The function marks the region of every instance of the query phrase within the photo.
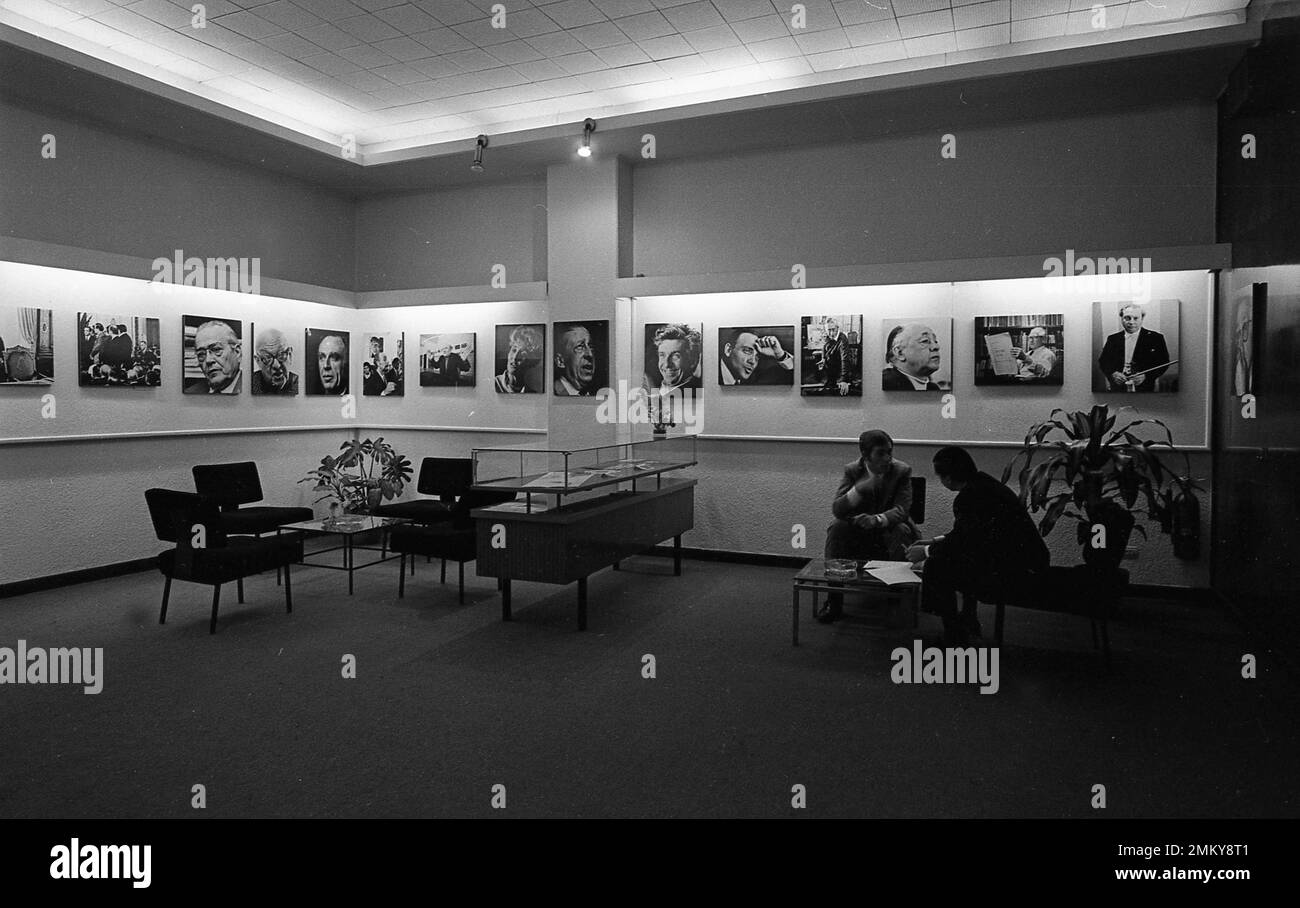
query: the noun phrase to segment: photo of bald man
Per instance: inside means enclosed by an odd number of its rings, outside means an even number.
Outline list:
[[[290,340],[292,336],[291,330],[264,326],[259,329],[257,324],[253,324],[250,329],[254,339],[253,349],[251,391],[255,395],[275,395],[296,396],[299,392],[299,374],[294,371],[294,348]]]
[[[349,393],[350,357],[350,332],[319,329],[307,329],[306,334],[307,385],[305,394],[316,395],[343,396]]]
[[[886,391],[947,391],[952,389],[951,339],[952,335],[952,318],[892,319],[882,323],[885,340],[885,363],[882,372],[882,389]]]

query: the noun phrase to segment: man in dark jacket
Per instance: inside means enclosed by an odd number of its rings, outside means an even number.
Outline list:
[[[1098,360],[1098,367],[1106,379],[1109,391],[1153,392],[1156,387],[1156,382],[1167,370],[1170,357],[1163,334],[1142,327],[1145,311],[1139,304],[1127,303],[1120,309],[1122,330],[1107,337]]]
[[[934,470],[942,485],[958,494],[954,504],[955,525],[947,534],[916,544],[907,551],[909,561],[925,560],[922,595],[923,608],[943,618],[946,646],[965,646],[970,634],[980,635],[974,608],[974,602],[1018,601],[1027,594],[1035,578],[1047,570],[1050,555],[1037,529],[1015,492],[988,474],[978,471],[969,453],[960,447],[943,447],[934,455]],[[959,616],[956,601],[957,591],[973,596],[970,606]]]
[[[869,430],[861,434],[859,441],[861,457],[846,466],[832,503],[833,523],[828,527],[825,548],[825,557],[866,561],[878,559],[901,560],[906,549],[918,535],[910,516],[912,498],[910,466],[894,459],[892,438],[883,430]],[[836,621],[842,609],[842,597],[837,594],[828,594],[826,609],[816,616],[823,622]]]

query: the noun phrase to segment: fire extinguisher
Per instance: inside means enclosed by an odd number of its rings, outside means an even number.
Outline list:
[[[1172,544],[1175,557],[1185,560],[1199,560],[1200,550],[1200,508],[1198,498],[1186,492],[1182,492],[1172,501]]]

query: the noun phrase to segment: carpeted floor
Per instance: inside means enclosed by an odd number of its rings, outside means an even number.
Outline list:
[[[1261,657],[1261,678],[1241,680],[1242,633],[1214,609],[1166,602],[1130,601],[1113,627],[1114,668],[1107,674],[1083,619],[1009,610],[997,694],[981,695],[975,686],[893,684],[890,650],[912,644],[913,630],[868,625],[867,609],[849,603],[854,620],[823,627],[802,610],[801,647],[790,644],[790,570],[689,561],[676,579],[666,560],[644,557],[592,577],[589,632],[576,632],[575,589],[517,583],[513,623],[502,623],[494,581],[470,576],[466,605],[457,605],[454,582],[439,586],[437,564],[421,565],[399,601],[396,562],[361,571],[351,598],[342,573],[295,570],[295,612],[287,616],[273,575],[250,579],[244,606],[228,587],[217,635],[208,636],[209,588],[177,583],[166,626],[156,624],[162,577],[146,573],[0,601],[0,645],[104,647],[104,689],[97,697],[58,685],[0,686],[0,722],[7,748],[0,777],[0,817],[193,817],[191,786],[206,786],[208,816],[510,816],[1239,817],[1300,815],[1295,774],[1300,750],[1294,682]],[[506,785],[506,811],[491,810],[492,786]],[[806,786],[807,810],[790,808],[795,784]],[[1090,807],[1096,783],[1106,786],[1106,810]],[[356,658],[356,680],[341,677],[345,653]],[[657,679],[641,677],[645,654],[655,656]],[[921,634],[934,635],[938,621],[923,615]]]

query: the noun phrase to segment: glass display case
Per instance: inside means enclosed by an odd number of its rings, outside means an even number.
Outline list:
[[[643,434],[624,433],[601,440],[586,439],[567,445],[536,444],[475,448],[472,452],[474,489],[485,491],[512,492],[523,494],[522,509],[527,514],[540,507],[562,508],[565,496],[601,489],[610,492],[627,483],[632,490],[661,487],[664,474],[685,469],[697,464],[695,434],[655,435],[647,431]],[[534,496],[553,496],[535,503]]]

